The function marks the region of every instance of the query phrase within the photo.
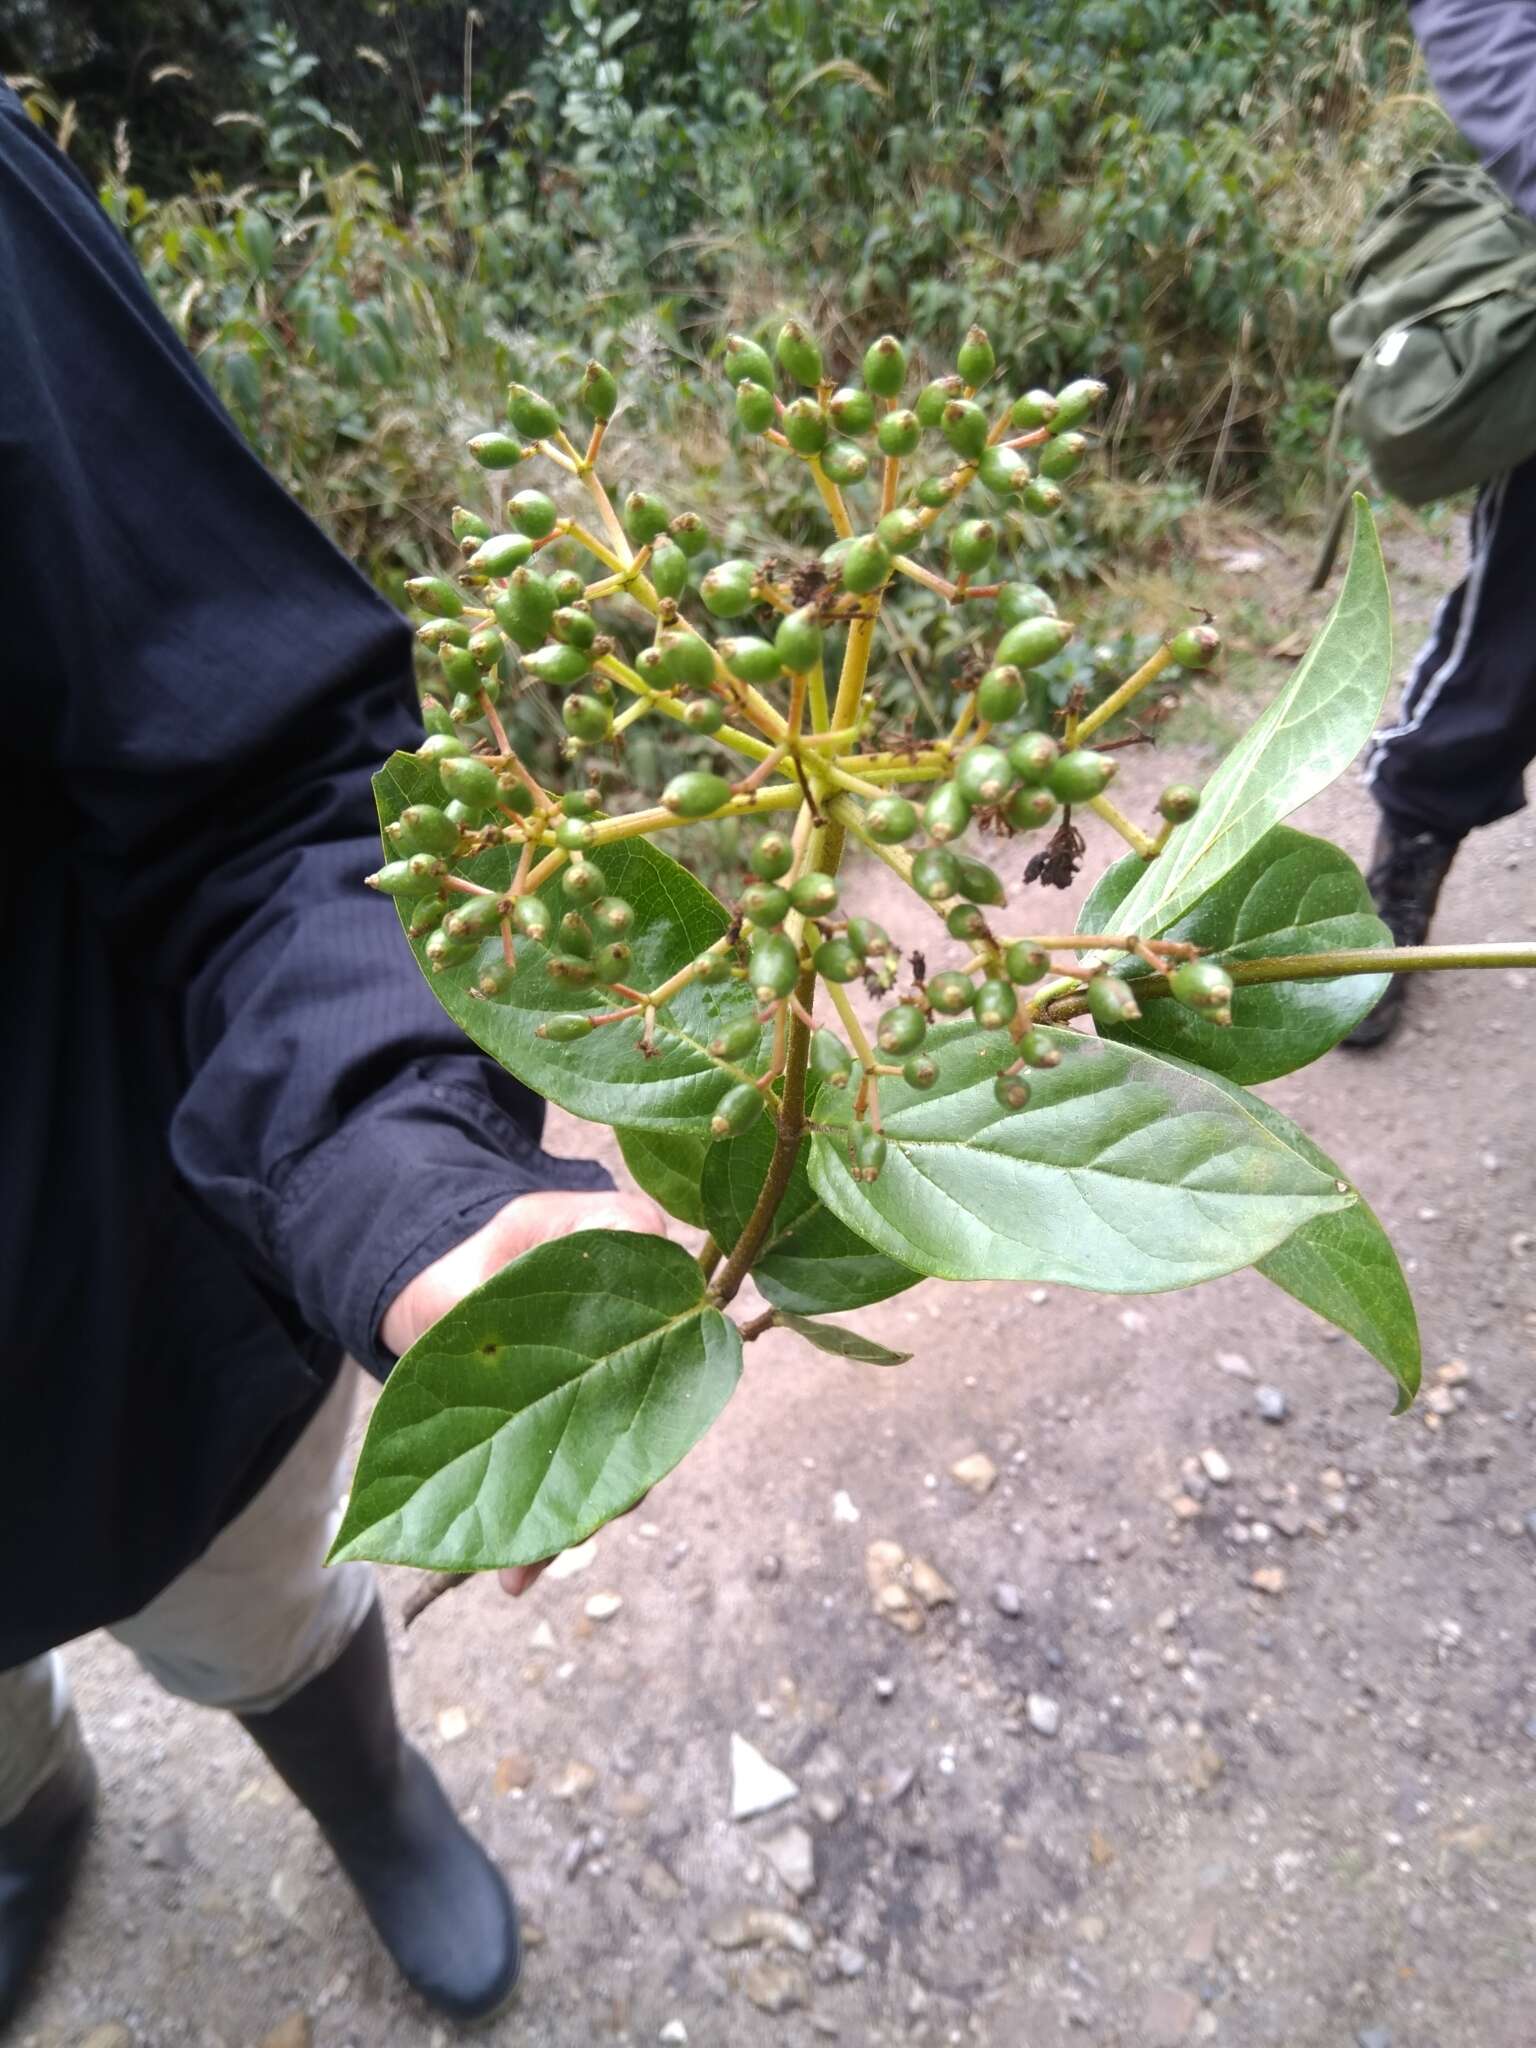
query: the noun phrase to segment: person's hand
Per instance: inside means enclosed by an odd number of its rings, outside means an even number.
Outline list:
[[[583,1230],[610,1229],[666,1236],[666,1220],[659,1207],[643,1196],[606,1192],[548,1192],[526,1194],[508,1203],[479,1230],[424,1269],[395,1298],[380,1323],[382,1345],[398,1357],[465,1296],[513,1260],[540,1243]],[[503,1591],[516,1598],[537,1581],[548,1561],[498,1572]]]

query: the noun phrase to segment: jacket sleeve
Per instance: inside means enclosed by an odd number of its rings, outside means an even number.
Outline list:
[[[156,309],[128,250],[89,190],[0,87],[0,613],[7,623],[3,695],[15,770],[38,795],[48,858],[71,861],[127,977],[179,1019],[184,1083],[169,1138],[183,1180],[235,1237],[264,1282],[295,1302],[304,1320],[380,1370],[379,1319],[401,1285],[515,1195],[538,1188],[607,1186],[599,1169],[541,1152],[542,1103],[469,1046],[425,986],[402,941],[393,907],[360,886],[379,856],[369,774],[393,748],[418,744],[408,629],[258,464]]]
[[[1411,22],[1424,52],[1433,85],[1451,118],[1514,203],[1536,220],[1536,0],[1411,0]]]

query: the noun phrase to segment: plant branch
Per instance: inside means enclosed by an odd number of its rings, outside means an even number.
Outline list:
[[[811,1032],[797,1015],[790,1015],[786,1065],[773,1154],[753,1211],[710,1291],[712,1302],[722,1307],[734,1298],[767,1238],[779,1206],[788,1187],[804,1132],[805,1088]],[[802,1007],[808,1008],[814,994],[815,971],[807,962],[795,993]]]
[[[1071,743],[1079,745],[1112,719],[1171,665],[1174,659],[1170,644],[1159,647],[1139,669],[1096,707],[1077,722]]]

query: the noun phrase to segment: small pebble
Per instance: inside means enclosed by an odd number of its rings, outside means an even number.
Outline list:
[[[1048,1738],[1056,1736],[1060,1728],[1061,1710],[1059,1703],[1049,1696],[1032,1692],[1027,1696],[1026,1711],[1030,1727],[1037,1733]]]
[[[591,1595],[584,1604],[584,1611],[588,1619],[599,1622],[607,1621],[618,1613],[623,1604],[621,1595],[611,1592],[602,1592]]]
[[[994,1585],[991,1596],[993,1606],[1004,1617],[1014,1619],[1021,1617],[1024,1612],[1024,1602],[1021,1588],[1010,1582],[1002,1581]]]
[[[1200,1464],[1211,1483],[1217,1486],[1225,1486],[1231,1483],[1233,1472],[1230,1463],[1220,1451],[1213,1447],[1208,1447],[1200,1452]]]
[[[1373,2027],[1360,2030],[1356,2035],[1357,2048],[1392,2048],[1392,2035],[1390,2029]]]
[[[874,1685],[875,1696],[882,1702],[888,1702],[895,1696],[896,1684],[895,1678],[883,1674],[876,1677]]]
[[[1260,1418],[1267,1423],[1278,1425],[1286,1422],[1289,1411],[1288,1398],[1284,1390],[1267,1382],[1258,1388],[1255,1395],[1255,1409]]]

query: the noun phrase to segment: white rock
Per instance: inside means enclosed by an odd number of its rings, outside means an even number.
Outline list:
[[[601,1592],[590,1596],[584,1604],[584,1612],[590,1620],[601,1622],[607,1621],[617,1614],[623,1604],[622,1597],[614,1592]]]
[[[779,1878],[796,1898],[804,1898],[814,1890],[816,1882],[814,1841],[808,1830],[797,1824],[792,1824],[760,1844],[762,1853]]]
[[[1231,1376],[1251,1381],[1255,1376],[1253,1367],[1245,1356],[1231,1351],[1219,1351],[1216,1356],[1216,1364],[1218,1369]]]
[[[832,1506],[833,1520],[840,1523],[856,1524],[861,1520],[860,1512],[846,1491],[840,1489],[834,1494]]]
[[[1059,1704],[1048,1696],[1032,1692],[1027,1696],[1026,1709],[1029,1724],[1036,1733],[1046,1737],[1053,1737],[1059,1732],[1061,1713]]]
[[[786,1774],[768,1762],[755,1747],[734,1732],[731,1736],[731,1818],[741,1820],[770,1810],[798,1796],[798,1787]]]
[[[664,2024],[657,2037],[659,2043],[668,2044],[668,2048],[686,2048],[689,2038],[686,2026],[680,2019],[674,2019]]]
[[[556,1637],[548,1620],[541,1620],[533,1631],[530,1641],[533,1648],[537,1650],[551,1651],[557,1648]]]
[[[976,1452],[957,1461],[950,1469],[951,1475],[959,1484],[978,1497],[986,1496],[997,1480],[997,1469],[986,1453]]]
[[[588,1569],[595,1560],[597,1552],[596,1538],[582,1544],[557,1556],[547,1568],[547,1577],[552,1580],[562,1580]]]
[[[451,1706],[440,1711],[437,1717],[437,1728],[440,1739],[446,1743],[458,1742],[467,1735],[469,1728],[468,1713],[460,1706]]]
[[[1213,1485],[1225,1486],[1231,1483],[1233,1472],[1230,1461],[1215,1447],[1207,1447],[1200,1452],[1200,1463],[1206,1475]]]

